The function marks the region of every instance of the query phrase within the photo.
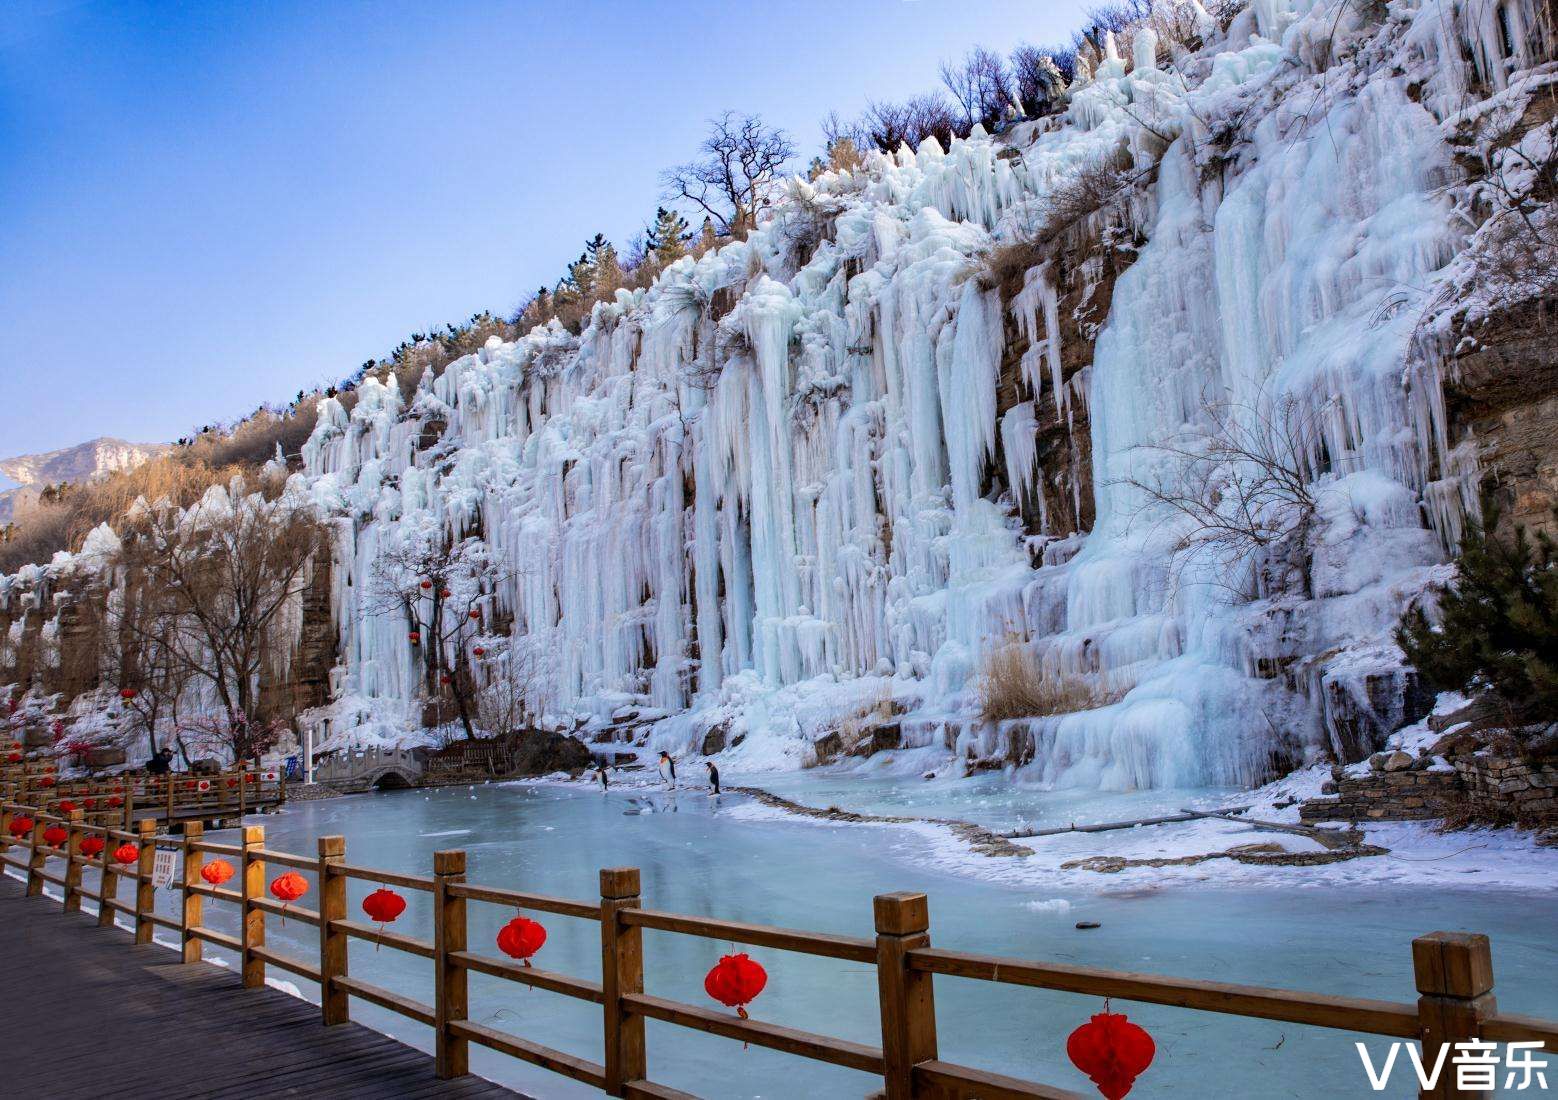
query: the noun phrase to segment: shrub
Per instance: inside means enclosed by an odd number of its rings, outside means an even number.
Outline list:
[[[1100,708],[1118,701],[1124,694],[1084,679],[1047,674],[1038,664],[1026,643],[1013,639],[986,653],[983,660],[978,686],[979,711],[984,719],[990,721],[1058,715]]]
[[[1487,507],[1481,525],[1470,525],[1462,539],[1458,560],[1458,584],[1437,593],[1437,614],[1431,617],[1420,603],[1408,609],[1395,634],[1399,646],[1431,687],[1491,695],[1502,706],[1512,733],[1534,722],[1551,723],[1558,714],[1558,543],[1541,531],[1532,539],[1519,529],[1507,542],[1493,536],[1497,516]],[[1554,737],[1532,733],[1522,747],[1536,755],[1558,755]]]

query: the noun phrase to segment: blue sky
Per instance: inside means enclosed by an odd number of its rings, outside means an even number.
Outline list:
[[[596,230],[624,243],[654,214],[660,170],[695,151],[707,118],[725,108],[756,112],[791,132],[809,158],[821,142],[816,121],[831,108],[852,116],[870,99],[903,97],[935,86],[937,63],[978,43],[1001,49],[1068,39],[1086,4],[1072,0],[869,0],[641,3],[112,3],[12,0],[0,33],[0,456],[54,448],[100,435],[163,441],[347,373],[415,331],[488,308],[507,313],[535,286],[552,282]]]

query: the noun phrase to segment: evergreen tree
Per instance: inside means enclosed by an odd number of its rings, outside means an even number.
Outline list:
[[[1558,715],[1558,543],[1542,532],[1533,539],[1520,530],[1509,543],[1490,536],[1496,517],[1489,509],[1480,526],[1470,526],[1460,545],[1458,585],[1439,594],[1441,623],[1436,627],[1420,607],[1409,608],[1395,634],[1398,643],[1429,684],[1441,690],[1491,691],[1504,705],[1513,723],[1550,722]]]
[[[618,288],[624,285],[625,279],[615,246],[598,232],[587,244],[586,253],[593,266],[594,277],[593,294],[594,298],[602,300],[610,299]]]
[[[596,279],[596,269],[586,250],[576,261],[569,265],[567,281],[574,293],[574,298],[587,301],[593,297]]]
[[[647,230],[646,246],[663,268],[686,254],[686,242],[689,231],[687,220],[675,211],[660,206],[657,210],[655,221]]]

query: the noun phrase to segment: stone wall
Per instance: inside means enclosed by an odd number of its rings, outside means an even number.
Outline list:
[[[1367,775],[1348,775],[1343,768],[1336,767],[1320,798],[1309,800],[1300,807],[1301,820],[1307,823],[1385,820],[1420,820],[1446,818],[1539,828],[1558,826],[1558,766],[1481,753],[1458,756],[1448,765],[1433,765],[1431,756],[1414,758],[1399,752],[1374,757]]]

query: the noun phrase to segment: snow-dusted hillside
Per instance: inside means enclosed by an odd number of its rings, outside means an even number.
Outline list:
[[[1108,788],[1255,782],[1329,752],[1353,758],[1409,716],[1412,684],[1388,635],[1403,606],[1438,578],[1478,484],[1476,453],[1446,416],[1440,319],[1474,227],[1456,143],[1482,97],[1517,107],[1549,78],[1554,44],[1523,0],[1402,0],[1374,5],[1258,0],[1223,27],[1192,6],[1190,41],[1160,44],[1148,30],[1074,83],[1063,114],[953,144],[869,157],[864,170],[793,182],[748,239],[675,264],[652,286],[598,307],[581,337],[553,326],[460,360],[409,394],[369,377],[350,412],[327,398],[293,486],[335,521],[336,738],[350,740],[355,716],[413,725],[423,676],[404,613],[372,597],[373,563],[384,550],[433,530],[482,537],[500,564],[477,631],[456,644],[482,647],[481,675],[521,674],[536,711],[570,728],[654,723],[651,745],[696,753],[718,729],[736,766],[800,766],[815,759],[814,740],[843,723],[898,712],[905,745],[1021,764],[1023,779]],[[1230,560],[1154,489],[1196,494],[1207,471],[1237,489],[1240,463],[1184,465],[1220,415],[1255,431],[1272,409],[1302,425],[1295,448],[1314,515],[1304,576],[1272,582],[1272,550]],[[1019,292],[1005,296],[987,272],[990,254],[1035,235],[1081,173],[1105,162],[1134,181],[1123,210],[1083,220],[1081,236],[1124,257],[1112,286],[1072,263],[1069,292],[1110,296],[1082,368],[1068,372],[1058,259],[1038,248]],[[1060,488],[1092,497],[1092,530],[1078,533],[1021,503],[1059,476],[1036,459],[1037,434],[1081,430],[1093,470]],[[979,717],[980,679],[993,651],[1016,648],[1049,693],[1087,708],[997,722]],[[1283,501],[1253,505],[1280,527]]]
[[[0,475],[17,484],[8,488],[0,481],[0,523],[6,522],[29,502],[36,500],[38,492],[47,485],[87,481],[113,471],[133,469],[167,449],[164,444],[136,444],[109,437],[101,437],[74,446],[43,453],[23,455],[0,459]]]

